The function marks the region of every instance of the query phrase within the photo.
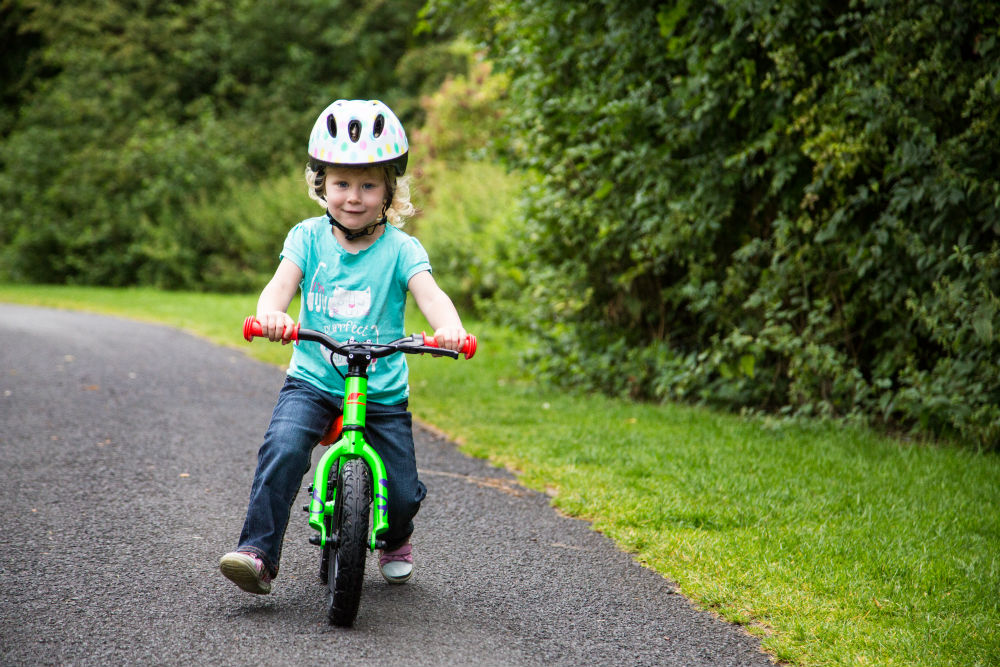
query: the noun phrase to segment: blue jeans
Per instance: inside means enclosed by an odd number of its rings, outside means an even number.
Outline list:
[[[280,392],[264,441],[260,448],[245,522],[241,532],[238,549],[257,554],[273,576],[277,574],[282,544],[292,505],[303,479],[311,464],[311,450],[325,434],[334,418],[342,413],[343,399],[296,378],[288,377]],[[395,406],[368,402],[365,436],[384,462],[388,479],[388,530],[381,536],[390,550],[402,546],[413,532],[413,520],[426,493],[426,487],[418,480],[412,431],[412,419],[405,401]]]

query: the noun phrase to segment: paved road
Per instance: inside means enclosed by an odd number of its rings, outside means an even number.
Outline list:
[[[354,630],[332,628],[324,621],[324,590],[316,581],[318,550],[309,544],[305,515],[295,512],[287,533],[281,573],[270,596],[245,595],[217,573],[218,556],[232,547],[242,522],[257,447],[283,376],[279,370],[169,328],[86,314],[0,305],[0,606],[0,665],[70,664],[285,665],[321,664],[492,665],[770,665],[755,638],[695,609],[663,578],[639,565],[582,522],[557,515],[542,495],[520,488],[509,474],[459,453],[452,444],[422,429],[417,434],[418,463],[430,492],[420,512],[414,542],[417,570],[409,585],[389,588],[370,559],[359,616]]]

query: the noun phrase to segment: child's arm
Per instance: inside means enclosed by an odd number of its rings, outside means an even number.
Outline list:
[[[463,327],[457,311],[448,295],[439,287],[429,271],[423,271],[413,276],[408,283],[408,287],[421,311],[431,326],[435,330],[434,337],[439,347],[458,350],[465,341],[467,334]]]
[[[301,269],[292,261],[285,257],[280,263],[273,277],[261,292],[257,306],[257,318],[260,322],[262,327],[262,333],[272,341],[282,340],[283,344],[290,342],[290,337],[295,323],[287,313],[288,307],[295,295],[303,276]]]

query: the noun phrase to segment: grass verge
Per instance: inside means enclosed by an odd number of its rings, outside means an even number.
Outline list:
[[[480,351],[472,362],[412,358],[413,412],[453,436],[466,451],[517,471],[523,484],[548,493],[563,512],[587,519],[644,563],[673,580],[698,604],[748,628],[776,658],[797,665],[1000,665],[1000,456],[961,449],[907,444],[862,429],[825,424],[774,427],[694,407],[638,404],[600,396],[574,395],[536,385],[520,373],[516,362],[522,342],[506,331],[480,323],[469,324],[480,336]],[[170,293],[153,290],[0,286],[0,301],[93,310],[174,325],[273,363],[285,363],[289,350],[276,345],[244,345],[238,326],[252,310],[257,297]]]

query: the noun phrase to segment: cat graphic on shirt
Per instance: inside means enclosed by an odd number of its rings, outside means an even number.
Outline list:
[[[371,288],[369,287],[364,290],[347,290],[336,286],[329,301],[329,314],[344,318],[361,318],[367,316],[371,307]]]

